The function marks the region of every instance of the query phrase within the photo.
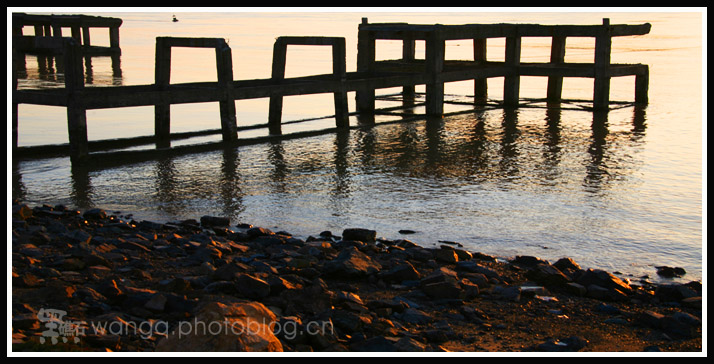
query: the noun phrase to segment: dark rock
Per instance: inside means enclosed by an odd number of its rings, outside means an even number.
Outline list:
[[[25,204],[20,204],[22,205],[13,205],[12,208],[12,216],[16,218],[18,218],[22,220],[26,220],[31,217],[33,216],[33,211],[29,206]]]
[[[162,230],[164,226],[164,224],[154,222],[146,220],[141,220],[137,225],[138,228],[145,231],[154,230],[154,231],[158,230]]]
[[[365,254],[353,247],[349,247],[341,251],[339,255],[333,260],[325,263],[324,268],[326,274],[334,274],[346,277],[354,278],[363,277],[379,272],[382,268],[380,264]]]
[[[573,259],[569,258],[565,257],[567,258],[561,258],[552,265],[562,271],[569,270],[580,270],[581,268]]]
[[[357,352],[398,352],[399,350],[396,344],[399,338],[380,336],[376,336],[359,342],[351,345],[350,349]]]
[[[667,285],[660,285],[656,288],[655,292],[655,296],[661,301],[666,302],[677,302],[687,298],[699,296],[701,295],[698,292],[691,288],[685,285],[677,284],[669,284]]]
[[[322,280],[318,278],[311,285],[281,292],[279,297],[283,299],[286,315],[299,314],[312,315],[321,313],[331,308],[336,298],[336,294],[328,289],[326,284]]]
[[[107,217],[107,213],[102,209],[97,208],[93,208],[88,210],[84,212],[83,217],[87,219],[106,219]]]
[[[405,302],[397,300],[388,300],[384,299],[382,300],[378,300],[368,301],[367,306],[372,310],[378,310],[382,308],[386,308],[393,312],[400,313],[404,312],[410,306]]]
[[[366,243],[375,242],[376,240],[376,231],[362,228],[348,228],[343,231],[342,236],[342,240],[354,240],[361,241]]]
[[[231,281],[216,281],[206,285],[203,290],[208,293],[221,293],[234,295],[237,294],[237,288],[235,283]]]
[[[593,285],[605,288],[617,290],[625,294],[629,294],[632,290],[629,284],[609,273],[603,270],[595,269],[588,269],[578,278],[576,283],[578,283],[586,287]]]
[[[284,278],[277,275],[269,275],[265,281],[270,285],[270,294],[276,295],[280,295],[282,292],[287,291],[301,289],[304,287],[298,283],[294,283]]]
[[[436,329],[430,329],[432,330],[427,330],[423,333],[428,342],[435,343],[443,343],[449,340],[449,336],[447,334],[444,330]]]
[[[155,294],[144,304],[144,308],[145,308],[153,312],[161,312],[165,309],[167,301],[167,297],[159,293],[160,294]]]
[[[623,301],[627,299],[627,295],[618,289],[602,287],[595,284],[591,284],[585,288],[587,288],[586,296],[592,298],[600,300],[609,301]]]
[[[694,327],[698,327],[702,325],[701,319],[689,313],[685,312],[675,312],[672,316],[672,317],[681,322],[690,326]]]
[[[600,303],[595,307],[595,311],[612,315],[618,315],[622,313],[621,310],[614,306],[602,303]]]
[[[437,299],[445,299],[458,298],[462,292],[461,285],[457,282],[450,280],[444,280],[446,281],[424,284],[421,287],[422,291],[431,297]]]
[[[496,261],[496,257],[482,253],[478,252],[473,252],[471,253],[474,259],[475,259],[486,261]]]
[[[406,323],[420,325],[427,324],[433,321],[432,317],[426,313],[420,310],[413,308],[407,308],[401,313],[397,313],[393,314],[394,317]]]
[[[459,257],[453,249],[437,249],[434,254],[436,259],[439,261],[449,264],[453,264],[458,262],[459,261]]]
[[[406,239],[399,239],[394,242],[394,245],[399,247],[407,249],[408,248],[412,248],[419,247],[418,244]]]
[[[408,258],[421,262],[426,262],[431,259],[433,259],[433,253],[428,249],[423,248],[418,246],[416,247],[405,248],[405,252]]]
[[[685,276],[686,272],[683,268],[679,267],[659,266],[655,267],[657,270],[657,274],[663,277],[669,278],[680,277]]]
[[[532,267],[538,264],[549,264],[547,261],[537,257],[531,256],[517,256],[510,262],[513,264],[519,265],[521,266]]]
[[[455,248],[454,251],[455,252],[457,256],[459,261],[462,261],[469,260],[473,259],[473,254],[465,250]]]
[[[466,299],[471,299],[476,297],[480,295],[480,290],[478,285],[473,283],[469,280],[465,278],[461,280],[460,285],[462,292],[460,296]]]
[[[77,229],[78,230],[73,230],[66,232],[68,233],[63,234],[63,238],[69,242],[73,244],[89,244],[90,240],[92,239],[92,235],[85,231]]]
[[[261,236],[267,236],[275,234],[270,230],[266,228],[258,227],[249,228],[246,232],[249,238],[255,238]]]
[[[364,303],[360,297],[356,294],[351,292],[341,291],[336,294],[336,299],[340,301],[343,301],[355,303],[359,305],[364,305]]]
[[[396,282],[400,282],[410,280],[417,280],[421,279],[421,275],[412,264],[407,261],[401,261],[396,263],[392,268],[386,271],[381,271],[379,276],[386,281]]]
[[[151,249],[143,245],[136,242],[130,241],[122,241],[117,244],[116,245],[117,248],[135,251],[146,252],[151,252]]]
[[[481,289],[483,289],[489,286],[490,286],[489,280],[488,279],[484,274],[480,273],[464,273],[460,276],[469,281],[473,284],[477,285]]]
[[[559,269],[552,265],[540,263],[530,268],[526,273],[526,277],[540,284],[550,287],[561,287],[570,281],[570,279],[562,273]]]
[[[115,300],[120,298],[124,296],[124,292],[119,288],[115,280],[108,280],[102,282],[96,286],[96,290],[104,296],[111,300]]]
[[[417,231],[407,229],[404,229],[397,231],[401,234],[407,235],[410,234],[415,234],[416,232]]]
[[[641,325],[661,330],[671,337],[688,339],[697,336],[697,331],[696,329],[698,320],[690,315],[683,314],[670,316],[651,311],[646,311],[637,316],[636,321]]]
[[[661,325],[661,321],[664,317],[664,315],[657,313],[653,311],[646,311],[641,313],[637,316],[636,321],[643,326],[659,328]]]
[[[219,249],[212,247],[206,247],[197,249],[191,256],[186,258],[186,263],[189,265],[199,265],[205,262],[213,263],[222,257],[222,253]]]
[[[452,241],[443,240],[439,240],[438,242],[444,244],[452,245],[454,246],[463,247],[463,245],[461,243]]]
[[[435,269],[420,281],[420,283],[422,286],[427,284],[438,283],[447,281],[458,282],[459,278],[456,272],[446,267],[440,267]]]
[[[402,352],[422,352],[426,351],[426,345],[410,337],[406,336],[399,339],[395,344],[397,351]]]
[[[686,307],[702,309],[702,299],[701,295],[696,297],[690,297],[682,299],[681,302],[682,306]]]
[[[345,310],[337,309],[332,312],[331,317],[332,322],[338,329],[342,330],[346,333],[351,333],[360,331],[368,326],[372,323],[372,319],[370,315],[366,314],[361,314]]]
[[[561,287],[563,291],[569,294],[581,297],[586,295],[587,291],[587,288],[577,283],[573,282],[570,282]]]
[[[250,271],[250,267],[235,261],[224,265],[218,268],[214,271],[212,275],[213,279],[218,280],[228,281],[233,280],[241,273],[245,272]]]
[[[178,277],[169,281],[163,285],[163,289],[170,292],[180,293],[184,293],[192,290],[191,282],[187,279]]]
[[[464,271],[474,273],[480,273],[484,275],[489,278],[493,278],[500,279],[500,274],[494,270],[480,264],[475,261],[461,261],[456,264],[456,269],[460,271]]]
[[[200,221],[201,225],[207,227],[214,227],[218,226],[222,227],[229,226],[230,224],[230,219],[226,217],[208,216],[201,216]]]
[[[497,286],[493,288],[493,293],[500,296],[502,299],[510,301],[516,302],[520,301],[521,292],[520,287],[514,286]]]
[[[582,350],[587,344],[586,340],[576,336],[572,336],[562,340],[554,340],[552,339],[538,345],[537,344],[536,350],[540,351],[551,352],[574,352]]]
[[[270,294],[270,284],[263,280],[254,276],[244,273],[240,273],[235,280],[236,284],[236,289],[239,294],[249,298],[257,300],[266,297]]]
[[[44,285],[44,280],[38,277],[31,273],[25,273],[12,280],[13,285],[21,287],[30,288],[38,287]]]

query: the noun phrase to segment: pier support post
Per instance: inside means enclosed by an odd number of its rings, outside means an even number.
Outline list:
[[[18,103],[13,101],[12,105],[12,148],[14,152],[17,149],[18,145]],[[18,59],[20,56],[18,52],[13,47],[12,60],[12,66],[13,88],[13,92],[17,90],[17,69]],[[14,99],[16,98],[12,97],[14,101]]]
[[[170,109],[171,101],[168,91],[170,83],[171,63],[171,47],[180,47],[215,48],[217,74],[217,87],[223,94],[219,99],[219,103],[223,140],[227,142],[231,142],[237,139],[237,128],[235,106],[232,89],[233,85],[232,56],[231,50],[223,38],[188,38],[156,37],[156,44],[155,85],[158,91],[165,91],[155,106],[155,132],[157,148],[170,147]]]
[[[636,75],[635,86],[635,102],[639,104],[647,104],[648,102],[649,73],[649,68],[647,65],[643,65],[643,70],[642,74]]]
[[[611,48],[610,19],[604,18],[601,33],[595,37],[594,82],[593,108],[597,110],[607,110],[609,106],[610,76],[609,71]]]
[[[402,59],[407,62],[415,60],[415,39],[408,37],[403,39],[402,55]],[[406,85],[408,86],[403,86],[402,91],[403,98],[406,102],[406,100],[413,101],[415,97],[415,85]]]
[[[109,32],[110,48],[118,50],[120,50],[119,26],[115,26],[117,27],[110,27]]]
[[[68,130],[70,150],[70,157],[73,162],[82,160],[87,158],[89,153],[88,148],[86,109],[82,104],[82,100],[78,93],[84,90],[84,70],[80,44],[73,38],[65,39],[64,46],[65,68],[65,87],[67,94],[67,108]]]
[[[349,115],[347,93],[344,88],[344,83],[346,80],[346,43],[344,38],[332,38],[331,42],[332,44],[333,72],[336,81],[337,81],[342,85],[340,91],[334,93],[334,99],[336,126],[338,128],[345,128],[349,127]]]
[[[346,79],[346,47],[345,39],[340,37],[287,37],[278,37],[274,45],[272,69],[272,74],[271,78],[274,82],[279,83],[284,79],[286,65],[287,45],[312,45],[323,46],[327,45],[332,47],[332,71],[334,79],[339,86],[339,90],[333,93],[335,112],[336,128],[342,128],[349,127],[349,121],[347,93],[344,87],[344,82]],[[282,133],[281,128],[282,117],[283,95],[280,94],[270,95],[268,125],[270,134],[279,135]]]
[[[550,62],[553,65],[561,65],[564,63],[566,39],[566,36],[553,36],[552,40]],[[563,81],[563,76],[548,76],[547,95],[547,101],[550,102],[556,103],[561,101]]]
[[[215,48],[218,86],[224,91],[223,100],[219,101],[219,106],[222,132],[223,142],[234,142],[237,138],[237,125],[235,101],[232,95],[233,82],[232,53],[231,49],[223,39],[219,39]]]
[[[167,38],[161,37],[156,37],[155,67],[155,84],[158,90],[163,91],[167,91],[170,83],[171,63],[171,48]],[[166,148],[170,147],[170,104],[167,99],[168,97],[165,92],[161,102],[155,105],[155,136],[157,148]]]
[[[476,65],[484,64],[487,60],[487,38],[477,38],[473,40],[474,46],[474,61]],[[487,98],[487,78],[474,78],[474,101],[478,104],[486,102]]]
[[[81,27],[82,33],[82,44],[84,47],[88,47],[91,45],[90,36],[90,28],[86,25]]]
[[[62,36],[62,29],[60,25],[58,24],[52,24],[52,36],[57,38],[61,38]]]
[[[271,79],[275,82],[281,82],[284,78],[286,65],[287,47],[287,43],[280,38],[278,38],[274,44],[273,53],[272,70]],[[281,125],[282,117],[283,99],[283,95],[270,95],[268,122],[269,134],[274,135],[278,135],[282,134]]]
[[[443,71],[445,50],[445,42],[442,33],[439,29],[436,29],[428,34],[426,41],[426,72],[428,76],[428,82],[426,85],[426,113],[430,116],[443,116],[444,104],[443,106],[444,96],[444,83],[441,77],[441,72]]]
[[[519,72],[521,47],[521,38],[518,34],[506,37],[505,63],[509,68],[508,75],[505,76],[504,83],[504,107],[510,108],[514,108],[518,107],[519,101],[520,71]]]
[[[369,31],[362,29],[362,25],[368,25],[367,18],[362,18],[362,23],[359,28],[358,35],[357,72],[369,73],[374,67],[376,50],[375,45],[375,36]],[[375,110],[375,89],[367,86],[356,92],[356,104],[358,112],[365,115],[373,115]]]

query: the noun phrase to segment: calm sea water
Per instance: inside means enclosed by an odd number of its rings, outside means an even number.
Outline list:
[[[467,249],[505,257],[524,254],[556,260],[567,255],[585,267],[617,271],[633,279],[646,274],[656,281],[655,266],[666,265],[686,268],[685,280],[702,279],[705,271],[706,231],[703,223],[703,130],[702,14],[685,12],[545,13],[455,12],[451,13],[308,13],[176,13],[179,22],[171,22],[172,12],[88,13],[122,18],[120,74],[113,72],[110,57],[92,58],[90,86],[153,84],[155,36],[222,37],[230,41],[235,79],[269,78],[274,38],[285,35],[343,36],[347,38],[347,71],[355,71],[357,27],[364,16],[371,22],[393,22],[458,24],[481,23],[600,24],[605,17],[613,24],[653,24],[650,35],[613,39],[612,63],[647,63],[650,67],[649,105],[643,109],[629,106],[608,112],[605,119],[585,110],[524,108],[511,112],[496,110],[467,112],[439,120],[386,123],[396,117],[378,117],[376,126],[311,137],[122,165],[83,173],[71,170],[67,157],[14,162],[9,177],[13,197],[31,204],[63,204],[80,208],[95,206],[132,215],[136,220],[170,221],[212,215],[230,216],[233,221],[289,231],[303,238],[329,229],[338,234],[347,227],[369,227],[385,238],[406,238],[428,247],[444,240],[461,242]],[[89,140],[153,134],[153,107],[87,111]],[[66,116],[63,108],[19,105],[20,146],[67,143]],[[171,82],[216,81],[215,62],[212,49],[173,49]],[[217,104],[172,105],[172,133],[220,127]],[[287,77],[331,72],[328,47],[289,47]],[[309,119],[333,114],[331,95],[286,97],[283,120]],[[41,70],[37,57],[26,56],[27,77],[19,80],[19,87],[56,87],[62,75]],[[268,99],[237,101],[239,126],[267,122]],[[592,63],[594,40],[568,38],[566,61]],[[524,38],[522,61],[546,61],[549,56],[550,39]],[[592,79],[565,79],[563,97],[591,99]],[[634,97],[634,77],[612,79],[611,100],[631,101]],[[522,77],[521,97],[545,97],[545,78]],[[284,133],[333,127],[334,119],[326,118],[284,126]],[[447,42],[447,59],[472,59],[471,42]],[[377,59],[399,58],[401,42],[378,41]],[[473,82],[446,84],[447,94],[472,95]],[[489,59],[503,59],[503,40],[489,42]],[[489,80],[489,97],[501,100],[503,79]],[[91,34],[93,44],[108,45],[108,35],[99,30]],[[267,135],[267,129],[241,132],[238,138]],[[181,142],[195,143],[219,139],[219,135]],[[447,105],[446,111],[469,110],[463,106]],[[399,235],[401,228],[417,231],[412,235]],[[423,54],[423,43],[417,43],[417,55]],[[350,94],[350,109],[354,111],[354,96]]]

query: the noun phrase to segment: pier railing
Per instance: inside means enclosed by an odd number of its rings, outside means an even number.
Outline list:
[[[12,19],[13,49],[27,53],[60,53],[64,50],[56,42],[52,42],[50,38],[63,38],[63,28],[70,28],[71,36],[82,46],[84,55],[103,55],[120,54],[121,50],[119,42],[119,29],[123,22],[120,18],[80,15],[40,15],[20,13],[12,13]],[[106,28],[109,32],[109,46],[97,46],[91,44],[90,28]],[[34,35],[23,35],[24,26],[34,27]]]
[[[593,109],[607,109],[609,104],[609,93],[610,77],[635,76],[635,102],[647,103],[648,81],[648,66],[641,64],[610,64],[612,37],[649,34],[651,24],[631,25],[612,25],[606,17],[601,25],[554,25],[520,24],[416,25],[400,23],[368,23],[365,18],[359,27],[357,71],[366,73],[399,72],[412,75],[411,84],[426,83],[427,113],[433,115],[443,114],[443,86],[445,82],[458,81],[474,78],[475,82],[474,93],[477,100],[487,96],[487,78],[504,77],[503,107],[518,107],[520,76],[548,76],[547,100],[555,102],[560,101],[563,77],[582,77],[594,79]],[[521,43],[523,37],[548,37],[552,38],[550,63],[526,63],[520,61]],[[564,63],[567,37],[595,37],[594,63]],[[445,41],[473,39],[474,61],[445,61]],[[391,40],[403,40],[403,58],[399,60],[375,61],[375,41],[380,39]],[[487,41],[491,38],[505,38],[505,62],[487,61]],[[370,113],[374,110],[374,90],[368,88],[358,93],[358,111]],[[425,60],[415,60],[415,40],[425,40]],[[410,84],[405,91],[413,92]]]
[[[281,134],[282,100],[283,96],[334,93],[336,128],[348,128],[347,92],[356,91],[357,111],[361,116],[375,113],[375,89],[403,87],[406,98],[414,94],[414,85],[426,85],[426,114],[432,116],[443,116],[444,82],[474,80],[475,104],[487,96],[486,79],[494,77],[504,77],[503,108],[518,107],[520,76],[548,76],[547,100],[553,102],[560,101],[563,77],[587,77],[594,78],[593,109],[608,110],[610,77],[635,76],[635,103],[647,103],[648,66],[640,64],[626,65],[610,63],[611,37],[648,34],[651,25],[610,25],[607,18],[599,25],[472,24],[468,25],[414,25],[398,23],[369,24],[364,18],[358,33],[357,72],[346,72],[345,39],[333,37],[278,37],[274,45],[272,76],[268,79],[233,80],[231,49],[223,39],[158,37],[156,43],[155,83],[150,85],[103,87],[84,87],[81,44],[74,38],[54,38],[53,49],[61,48],[66,66],[64,89],[18,89],[15,75],[13,97],[13,148],[17,151],[17,105],[21,103],[67,107],[70,156],[74,161],[89,157],[86,110],[138,106],[155,106],[155,140],[157,148],[170,147],[170,104],[218,102],[223,143],[231,143],[237,139],[235,100],[259,98],[270,98],[268,127],[270,134]],[[218,82],[170,83],[171,47],[207,47],[216,49]],[[332,46],[333,73],[285,79],[286,50],[288,45]],[[528,36],[552,38],[551,57],[548,63],[526,63],[520,61],[521,39]],[[568,37],[595,37],[594,63],[564,63],[565,42]],[[474,61],[445,60],[445,40],[473,39]],[[403,58],[398,60],[375,61],[375,42],[378,38],[403,40]],[[505,62],[486,61],[487,39],[506,37]],[[424,40],[426,45],[425,60],[415,59],[415,40]]]

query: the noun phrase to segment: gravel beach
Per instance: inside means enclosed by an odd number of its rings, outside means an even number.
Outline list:
[[[544,352],[548,353],[617,352],[702,352],[702,282],[660,284],[624,279],[604,270],[583,268],[567,257],[552,263],[534,256],[519,256],[507,261],[482,252],[466,251],[457,243],[443,242],[439,247],[427,248],[407,239],[385,240],[376,231],[360,227],[348,227],[338,232],[322,231],[304,240],[285,232],[232,222],[220,216],[204,216],[191,220],[168,222],[136,221],[129,215],[98,208],[82,211],[60,206],[30,206],[14,200],[12,204],[12,352],[40,351],[139,352],[473,352]],[[682,275],[674,266],[660,274]]]

